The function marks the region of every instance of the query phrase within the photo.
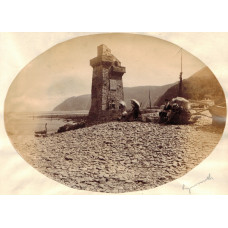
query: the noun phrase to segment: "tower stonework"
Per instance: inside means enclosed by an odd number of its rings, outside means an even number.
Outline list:
[[[103,44],[97,47],[97,57],[90,60],[90,64],[93,68],[92,84],[91,99],[91,106],[89,114],[89,120],[109,120],[114,119],[118,116],[119,110],[119,101],[124,99],[123,87],[122,76],[126,72],[125,67],[121,67],[121,62],[113,55],[111,54],[111,50],[105,45]]]

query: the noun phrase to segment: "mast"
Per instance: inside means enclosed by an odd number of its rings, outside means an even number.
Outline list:
[[[150,92],[150,88],[149,90],[149,107],[151,110],[151,101]]]
[[[181,70],[179,78],[180,79],[179,83],[179,87],[178,96],[181,97],[182,97],[182,73],[183,75],[182,68],[182,47],[181,50]]]

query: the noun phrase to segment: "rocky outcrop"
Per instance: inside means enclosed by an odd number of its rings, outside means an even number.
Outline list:
[[[67,124],[63,126],[62,126],[58,129],[57,133],[65,132],[66,131],[75,130],[80,128],[84,128],[86,126],[85,122],[78,122],[80,123],[72,124]]]

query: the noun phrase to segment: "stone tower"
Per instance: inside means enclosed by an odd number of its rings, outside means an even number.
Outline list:
[[[93,68],[92,86],[91,97],[91,106],[89,114],[89,120],[109,120],[113,119],[117,117],[119,112],[119,101],[124,99],[122,77],[125,72],[125,67],[121,67],[121,62],[114,56],[111,54],[111,50],[103,44],[97,47],[97,57],[90,60],[90,64]]]

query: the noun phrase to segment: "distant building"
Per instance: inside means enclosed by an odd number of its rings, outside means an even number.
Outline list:
[[[90,64],[93,68],[92,86],[91,97],[91,106],[89,114],[89,119],[94,120],[108,120],[116,118],[118,116],[119,108],[119,101],[124,99],[123,87],[122,76],[126,72],[125,67],[121,67],[121,62],[113,55],[111,54],[111,50],[103,44],[97,47],[97,57],[90,60]]]

